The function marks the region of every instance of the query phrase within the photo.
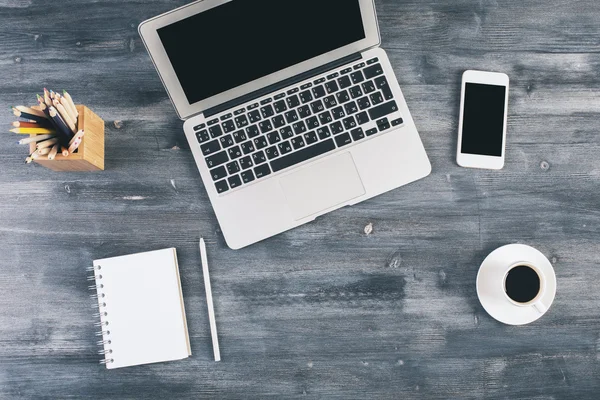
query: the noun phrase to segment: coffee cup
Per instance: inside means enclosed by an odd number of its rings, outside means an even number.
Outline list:
[[[512,264],[508,267],[502,283],[504,295],[509,302],[518,307],[532,307],[537,310],[540,314],[544,314],[549,308],[541,302],[545,294],[547,285],[545,276],[541,269],[529,262],[521,261]]]

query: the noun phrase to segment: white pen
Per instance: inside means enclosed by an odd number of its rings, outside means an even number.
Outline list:
[[[201,260],[203,272],[209,317],[210,326],[213,346],[214,356],[216,362],[221,360],[218,340],[217,331],[211,287],[209,273],[208,265],[206,248],[205,243],[203,238],[200,238],[200,248]]]

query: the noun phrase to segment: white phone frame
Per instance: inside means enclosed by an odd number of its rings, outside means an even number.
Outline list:
[[[509,76],[503,73],[489,72],[472,70],[468,70],[463,73],[461,95],[459,125],[457,151],[457,161],[458,165],[468,168],[476,168],[498,170],[504,168],[505,158],[507,125],[509,90]],[[466,83],[473,83],[502,86],[506,87],[503,130],[502,153],[500,157],[461,153],[462,143],[463,123],[466,87]]]

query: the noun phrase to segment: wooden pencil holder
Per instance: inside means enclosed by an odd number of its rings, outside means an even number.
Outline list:
[[[79,114],[77,130],[84,130],[85,133],[78,149],[73,153],[65,157],[59,151],[54,160],[42,159],[38,159],[34,161],[39,164],[54,171],[59,171],[63,172],[72,171],[100,171],[104,169],[105,141],[104,143],[105,124],[102,119],[88,108],[82,105],[75,105]],[[33,143],[29,145],[31,154],[35,149],[37,144]]]

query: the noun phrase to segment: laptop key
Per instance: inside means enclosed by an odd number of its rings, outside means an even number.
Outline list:
[[[238,144],[248,139],[244,131],[242,130],[240,130],[233,133],[233,137],[236,143],[238,143]]]
[[[219,139],[222,147],[225,149],[235,144],[233,139],[232,135],[229,135],[222,137]]]
[[[353,101],[345,104],[344,107],[345,110],[347,115],[350,115],[355,113],[358,112],[358,108],[355,102]]]
[[[217,181],[226,177],[227,176],[227,172],[224,166],[220,166],[220,167],[214,169],[210,171],[213,181]]]
[[[207,126],[203,123],[198,125],[193,128],[195,130],[193,131],[198,131],[206,127]]]
[[[276,146],[273,146],[266,149],[265,148],[265,153],[267,157],[268,160],[271,160],[279,156],[279,153]]]
[[[244,108],[242,108],[237,110],[234,112],[234,116],[235,114],[236,116],[241,114],[247,111],[246,110],[245,108]]]
[[[310,107],[307,105],[299,107],[298,107],[297,111],[301,119],[305,118],[311,115]]]
[[[284,100],[280,100],[280,101],[275,102],[273,106],[275,110],[276,113],[281,113],[287,110],[287,108],[286,104]]]
[[[341,71],[341,74],[347,74],[351,72],[352,72],[353,68],[352,70],[352,67],[349,67]]]
[[[288,96],[289,95],[291,95],[298,92],[299,90],[298,88],[294,88],[287,91]]]
[[[360,110],[364,110],[371,107],[371,104],[368,97],[366,96],[357,100],[358,106]]]
[[[260,102],[261,105],[265,105],[270,103],[274,100],[270,99],[272,98],[268,98],[263,100]]]
[[[330,81],[325,84],[325,86],[326,92],[329,94],[336,92],[340,89],[339,88],[336,81]]]
[[[364,81],[365,79],[361,71],[357,71],[351,74],[351,79],[353,84],[358,84]]]
[[[357,70],[362,68],[365,67],[365,63],[360,63],[354,66],[354,70]]]
[[[270,163],[274,172],[277,172],[292,166],[319,156],[335,149],[335,145],[332,139],[328,139],[319,143],[279,158]],[[296,139],[302,140],[302,138],[298,137]]]
[[[292,139],[291,138],[291,143],[294,149],[297,150],[305,147],[305,143],[302,137],[299,136]]]
[[[254,123],[258,122],[262,119],[259,111],[257,110],[255,110],[248,113],[248,117],[250,121],[250,123]]]
[[[234,175],[236,176],[229,177],[228,180],[230,188],[233,189],[242,185],[242,183],[241,179],[239,175]]]
[[[307,145],[310,145],[315,143],[318,141],[318,137],[315,131],[312,131],[305,134],[304,133],[304,138]]]
[[[365,111],[362,112],[356,115],[356,118],[359,125],[362,125],[367,123],[371,120],[370,119],[367,112]]]
[[[292,151],[292,147],[290,142],[289,141],[285,141],[285,142],[278,144],[279,153],[282,155],[286,154]]]
[[[233,120],[229,120],[222,123],[222,127],[224,132],[227,133],[234,131],[236,128],[234,123]]]
[[[307,83],[303,85],[299,88],[302,90],[304,90],[308,88],[312,87],[312,83]]]
[[[259,107],[259,104],[258,103],[254,103],[254,104],[248,106],[247,108],[249,111],[255,109]]]
[[[274,131],[267,134],[267,137],[269,144],[273,145],[281,141],[281,139],[278,132]]]
[[[272,118],[272,122],[275,129],[277,129],[285,125],[286,125],[286,121],[283,115],[276,115],[276,116]]]
[[[356,127],[357,125],[355,118],[351,116],[349,117],[344,119],[343,122],[344,127],[346,130],[350,130]]]
[[[264,118],[268,118],[274,115],[275,113],[273,107],[270,105],[266,105],[260,109],[262,117]]]
[[[336,73],[331,74],[326,77],[328,78],[326,79],[331,80],[338,77],[339,75],[340,74],[336,72]]]
[[[302,103],[305,104],[313,100],[313,96],[312,96],[310,91],[309,90],[305,90],[307,91],[300,92],[299,96]]]
[[[253,166],[252,157],[250,156],[245,156],[239,160],[240,165],[243,171]]]
[[[317,130],[317,134],[321,140],[324,140],[330,137],[331,135],[329,128],[327,126],[323,126]]]
[[[310,104],[312,111],[312,112],[316,114],[324,110],[324,106],[321,100],[316,100]]]
[[[292,95],[286,99],[286,101],[288,108],[295,108],[300,105],[300,101],[297,95]]]
[[[336,99],[334,95],[330,95],[332,96],[325,97],[323,100],[323,102],[326,108],[328,109],[333,107],[337,105],[337,103]]]
[[[209,131],[212,137],[215,138],[221,136],[223,133],[221,127],[222,126],[216,125],[209,128]]]
[[[271,170],[270,169],[269,164],[264,164],[255,168],[254,167],[254,172],[257,179],[267,176],[271,174]]]
[[[297,113],[296,110],[290,110],[284,114],[287,122],[289,124],[296,122],[299,118]]]
[[[260,150],[261,149],[265,148],[268,144],[265,137],[263,136],[254,139],[254,144],[255,148]]]
[[[285,126],[287,127],[284,127],[279,130],[280,135],[282,138],[284,140],[292,138],[294,135],[294,133],[291,127],[289,126]]]
[[[202,143],[207,141],[210,140],[210,136],[207,130],[206,129],[199,132],[196,132],[197,139],[199,143]]]
[[[226,151],[222,151],[218,153],[217,153],[206,158],[206,163],[209,168],[213,168],[221,165],[229,161],[229,159]]]
[[[250,183],[251,182],[255,180],[255,178],[254,173],[250,170],[248,171],[246,171],[242,172],[241,177],[244,184]]]
[[[371,101],[373,105],[377,105],[383,103],[383,97],[381,93],[382,92],[378,92],[374,93],[369,96]]]
[[[395,101],[391,101],[386,103],[385,103],[369,110],[368,111],[369,115],[372,120],[376,120],[399,110]]]
[[[248,119],[247,119],[246,115],[242,115],[240,116],[235,118],[235,122],[237,127],[239,128],[243,128],[249,125]]]
[[[376,90],[376,88],[373,81],[371,80],[366,82],[365,82],[361,85],[363,90],[365,94],[369,94]]]
[[[371,65],[379,61],[379,59],[378,58],[375,58],[371,59],[367,61],[367,65]]]
[[[300,121],[292,125],[292,127],[296,135],[298,135],[303,133],[307,131],[307,129],[305,123],[302,121]]]
[[[213,119],[207,122],[207,124],[208,126],[212,126],[218,123],[220,119],[216,118],[214,119]]]
[[[363,94],[360,86],[358,85],[356,86],[354,86],[349,89],[350,95],[352,99],[355,99],[359,97]]]
[[[229,149],[228,148],[228,153],[231,160],[234,160],[242,156],[242,153],[239,146],[236,146]]]
[[[392,126],[398,126],[402,124],[404,123],[402,122],[404,122],[402,118],[400,118],[393,120],[391,123]]]
[[[327,111],[320,114],[319,115],[319,119],[321,124],[324,125],[328,124],[334,121],[333,120],[333,119],[330,112],[328,111]]]
[[[380,132],[386,130],[390,128],[390,123],[389,123],[387,118],[383,118],[381,119],[376,121],[377,125],[378,128]]]
[[[368,67],[363,70],[364,74],[367,79],[370,79],[382,74],[383,74],[383,70],[381,64],[376,64]]]
[[[240,167],[237,161],[235,161],[228,163],[226,166],[227,170],[230,175],[234,174],[240,171]]]
[[[266,157],[263,151],[258,151],[258,152],[253,154],[252,157],[255,165],[258,165],[263,163],[266,162]]]
[[[245,155],[250,154],[255,151],[255,148],[251,140],[246,142],[242,143],[241,146],[240,145],[242,151]]]
[[[319,119],[315,116],[309,118],[305,120],[307,127],[309,130],[318,128],[320,124],[319,121]]]
[[[338,104],[342,104],[350,100],[350,98],[348,92],[345,90],[342,91],[336,94]]]
[[[204,156],[207,156],[211,154],[215,153],[220,150],[221,150],[221,147],[218,140],[214,140],[205,144],[201,145],[201,150]]]
[[[342,147],[351,143],[352,143],[352,140],[349,134],[348,133],[344,133],[335,137],[335,140],[338,147]]]
[[[314,98],[318,99],[325,96],[326,94],[326,92],[323,86],[321,85],[318,86],[312,89],[312,91]]]
[[[353,84],[348,76],[342,76],[342,77],[338,79],[338,83],[341,89],[344,89],[349,87]]]
[[[261,133],[266,133],[274,129],[273,128],[273,127],[270,121],[271,120],[265,120],[261,122],[260,121],[259,126]]]
[[[279,94],[275,96],[274,95],[274,100],[278,100],[283,98],[287,95],[285,93],[281,93]]]
[[[342,118],[345,117],[345,114],[342,106],[340,106],[335,108],[331,111],[334,119],[337,120]]]
[[[322,78],[320,78],[314,81],[314,84],[317,85],[318,85],[325,82],[326,80],[326,78],[324,77]]]
[[[226,180],[223,180],[216,183],[215,184],[216,189],[219,194],[223,193],[229,190],[229,187]]]
[[[246,131],[248,138],[254,138],[260,134],[259,130],[257,126],[258,125],[253,125],[246,128]]]
[[[366,137],[362,128],[358,128],[353,130],[350,133],[354,141],[357,141],[362,139]]]
[[[367,130],[366,133],[367,136],[371,136],[378,133],[378,129],[377,128],[374,128]]]
[[[343,126],[341,122],[336,122],[332,124],[331,123],[330,127],[332,134],[335,135],[340,133],[344,131],[344,130]]]

